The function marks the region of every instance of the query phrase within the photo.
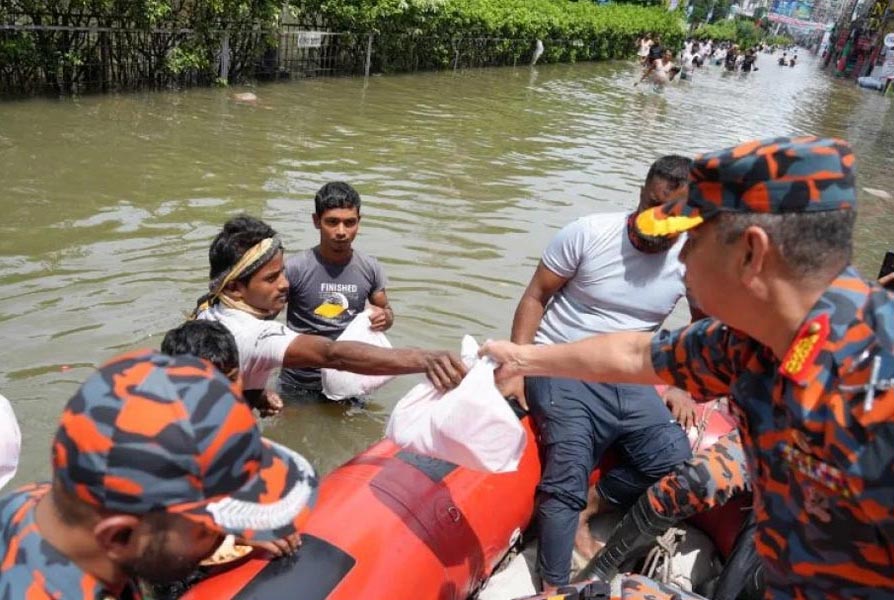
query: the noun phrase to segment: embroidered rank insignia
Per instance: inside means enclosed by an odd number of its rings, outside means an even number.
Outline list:
[[[782,450],[783,458],[791,467],[822,486],[837,493],[844,498],[849,499],[853,497],[853,493],[849,486],[847,478],[841,470],[789,445],[783,445]]]
[[[791,432],[795,447],[806,453],[810,453],[810,446],[807,439],[806,435],[801,431],[796,430],[792,430]]]
[[[828,314],[824,313],[806,322],[799,331],[784,358],[780,367],[780,372],[800,384],[806,384],[806,374],[829,335],[830,327]]]

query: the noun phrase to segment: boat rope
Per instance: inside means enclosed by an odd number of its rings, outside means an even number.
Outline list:
[[[655,545],[649,552],[644,562],[643,573],[648,578],[667,584],[672,582],[672,559],[681,543],[685,540],[686,534],[684,529],[676,527],[671,527],[663,534],[657,538]]]
[[[707,428],[708,423],[712,414],[720,408],[722,398],[717,398],[710,403],[710,405],[703,413],[697,424],[697,433],[694,441],[691,447],[692,452],[697,453],[700,446]]]

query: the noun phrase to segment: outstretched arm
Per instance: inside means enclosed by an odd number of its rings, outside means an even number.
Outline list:
[[[322,336],[307,334],[297,336],[288,346],[283,361],[283,368],[328,368],[370,375],[396,375],[416,373],[425,373],[433,385],[441,391],[454,388],[459,384],[466,371],[465,366],[456,354],[444,351],[434,351],[418,349],[393,349],[383,348],[359,342],[343,341],[334,341]]]
[[[582,380],[604,382],[654,384],[664,383],[655,372],[651,358],[651,342],[652,334],[640,332],[621,332],[594,336],[573,343],[535,346],[515,344],[507,341],[488,342],[480,349],[480,354],[489,356],[502,365],[496,372],[498,381],[519,375],[533,375],[563,377]]]

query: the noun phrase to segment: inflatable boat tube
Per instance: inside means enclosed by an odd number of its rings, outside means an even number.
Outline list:
[[[534,493],[540,474],[539,457],[528,417],[521,419],[529,439],[517,472],[500,474],[478,472],[402,450],[388,440],[380,441],[322,479],[317,504],[302,533],[302,546],[294,556],[272,561],[252,557],[193,586],[183,598],[224,600],[232,599],[358,600],[423,598],[435,600],[466,600],[488,577],[531,521]]]
[[[269,599],[319,600],[396,599],[466,600],[486,581],[531,520],[541,465],[529,416],[521,419],[529,441],[516,473],[490,474],[468,470],[447,462],[404,451],[388,440],[380,441],[322,479],[316,507],[302,532],[302,546],[294,556],[272,561],[252,555],[239,564],[216,573],[192,587],[183,598],[190,600]],[[699,517],[698,525],[711,537],[720,553],[727,557],[742,521],[741,505],[732,503]],[[713,402],[698,406],[698,417],[707,419],[699,447],[706,447],[733,428],[733,419]]]

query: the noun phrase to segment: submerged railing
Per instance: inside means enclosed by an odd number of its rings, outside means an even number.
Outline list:
[[[258,26],[219,27],[211,29],[132,27],[110,18],[85,18],[77,24],[47,23],[8,15],[0,24],[0,97],[42,94],[61,95],[168,88],[282,78],[365,75],[400,72],[529,64],[543,51],[550,62],[608,58],[608,40],[584,42],[580,40],[543,40],[464,36],[423,36],[404,32],[364,33],[332,32],[320,27],[292,24],[271,30]]]

